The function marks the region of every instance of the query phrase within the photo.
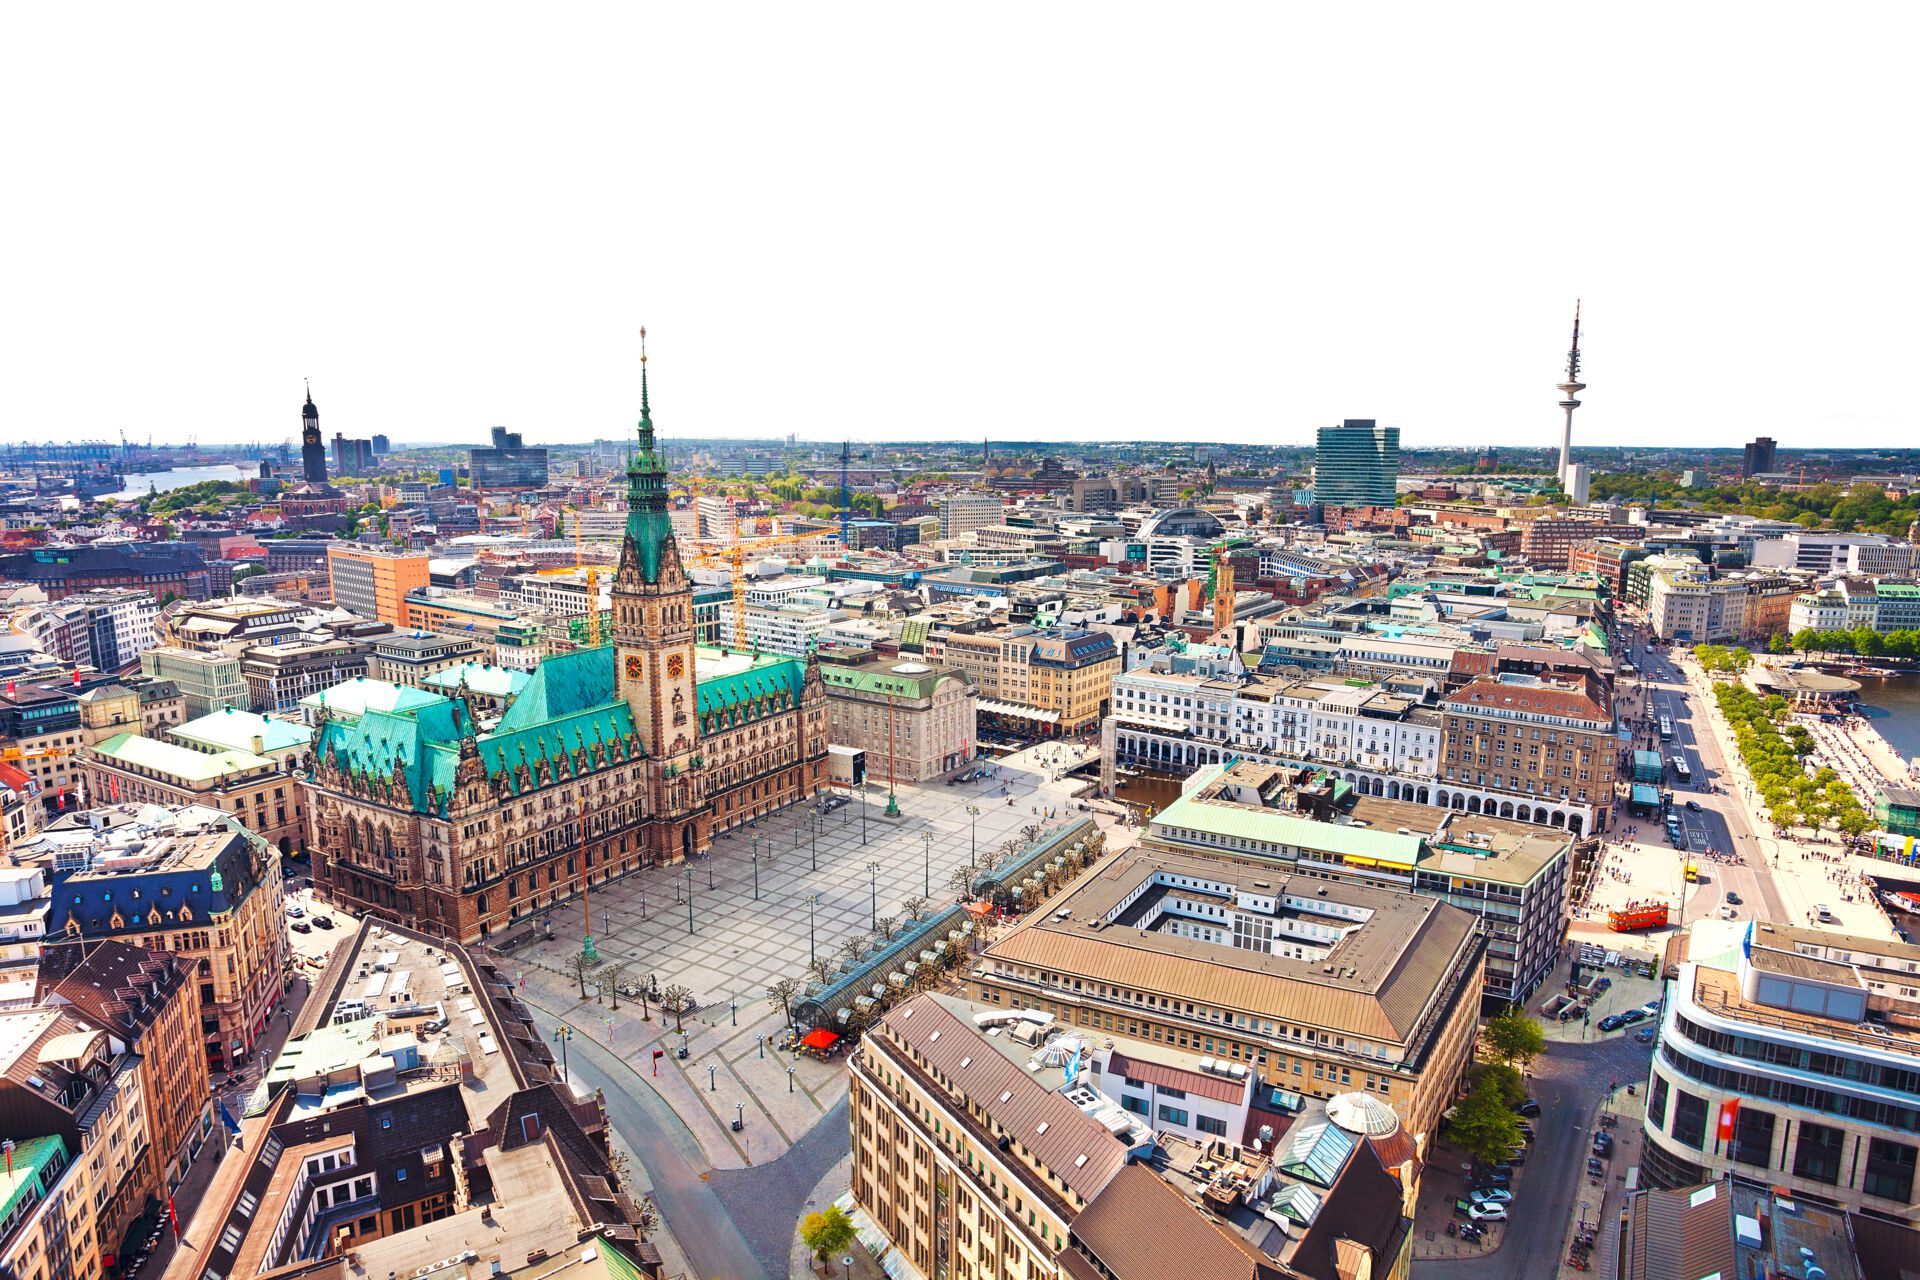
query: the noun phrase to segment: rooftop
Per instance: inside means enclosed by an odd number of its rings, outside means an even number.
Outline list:
[[[306,725],[231,708],[227,708],[186,722],[170,730],[170,736],[176,740],[215,751],[228,750],[245,753],[271,754],[306,746],[312,739],[312,729]]]
[[[1470,957],[1477,944],[1474,917],[1431,898],[1242,864],[1215,857],[1140,848],[1119,854],[1062,893],[988,949],[980,964],[989,969],[1009,963],[1036,968],[1058,979],[1070,975],[1227,1007],[1289,1025],[1320,1027],[1399,1044],[1413,1038],[1427,1008],[1448,986],[1448,974]],[[1259,952],[1169,931],[1158,914],[1169,897],[1198,898],[1275,922],[1275,946],[1288,946],[1297,932],[1299,954]]]
[[[105,761],[190,782],[217,783],[234,776],[275,769],[274,761],[246,750],[222,749],[208,752],[133,733],[123,733],[105,740],[91,749],[94,754]]]

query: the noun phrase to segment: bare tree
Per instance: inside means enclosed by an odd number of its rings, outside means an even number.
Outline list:
[[[898,917],[888,917],[881,917],[876,921],[874,933],[882,942],[890,942],[899,925]]]
[[[909,924],[917,924],[926,915],[930,900],[921,896],[913,896],[905,900],[902,905]]]
[[[602,970],[600,978],[602,990],[610,996],[612,1010],[617,1011],[619,1007],[619,986],[627,967],[625,962],[617,962]]]
[[[660,1003],[664,1013],[671,1012],[676,1020],[676,1032],[683,1031],[683,1015],[692,1005],[693,992],[683,985],[675,984],[667,987],[661,994]]]
[[[851,938],[843,942],[840,949],[844,969],[851,970],[865,952],[864,939],[860,938]]]
[[[567,964],[568,970],[574,974],[579,984],[581,999],[585,1000],[588,996],[585,980],[586,975],[595,967],[595,963],[583,953],[572,955]]]
[[[781,978],[767,985],[765,994],[769,1000],[781,1009],[789,1027],[793,1024],[792,1000],[802,989],[802,984],[797,980],[790,978]]]
[[[820,984],[825,985],[830,981],[834,971],[834,967],[830,959],[823,957],[818,957],[809,964],[809,970]]]
[[[970,895],[971,888],[976,874],[974,870],[962,864],[954,869],[947,880],[947,888],[954,893],[958,900],[965,901]]]

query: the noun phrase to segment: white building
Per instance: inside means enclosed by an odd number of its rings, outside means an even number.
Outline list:
[[[802,656],[816,648],[834,619],[831,612],[821,609],[797,608],[773,608],[748,605],[745,610],[745,629],[736,627],[731,605],[721,609],[719,624],[721,647],[736,651]]]
[[[939,538],[952,539],[973,530],[1001,524],[1004,518],[1005,508],[1000,498],[990,493],[958,492],[937,499],[939,519]]]
[[[1913,1021],[1920,1012],[1920,947],[1795,926],[1756,922],[1724,957],[1682,962],[1662,1015],[1647,1093],[1642,1174],[1655,1187],[1689,1186],[1732,1174],[1853,1212],[1920,1226],[1915,1182],[1920,1153],[1920,1036]],[[1705,951],[1696,936],[1693,955]]]
[[[1796,568],[1823,574],[1907,575],[1916,565],[1914,544],[1880,534],[1798,531],[1754,542],[1749,560],[1755,567]]]
[[[104,589],[80,593],[21,612],[20,629],[34,636],[43,650],[60,661],[111,673],[135,662],[140,654],[155,646],[158,602],[152,593],[141,590]]]
[[[1112,708],[1115,758],[1120,762],[1174,770],[1237,756],[1277,763],[1302,762],[1345,766],[1421,779],[1436,777],[1442,737],[1439,711],[1403,693],[1331,679],[1296,679],[1248,675],[1236,655],[1212,646],[1187,646],[1184,650],[1152,649],[1135,656],[1135,667],[1114,679]]]

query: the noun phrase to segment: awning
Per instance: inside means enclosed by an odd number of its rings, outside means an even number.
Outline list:
[[[810,1031],[802,1039],[800,1043],[804,1047],[821,1051],[829,1050],[842,1039],[839,1035],[823,1028],[817,1028]]]
[[[1037,708],[992,700],[982,699],[976,705],[979,713],[1032,720],[1043,723],[1057,724],[1059,719],[1058,713]]]

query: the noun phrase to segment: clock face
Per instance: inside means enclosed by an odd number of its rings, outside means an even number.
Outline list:
[[[668,656],[667,661],[667,674],[670,679],[679,679],[684,673],[684,661],[682,655],[676,653]]]
[[[625,660],[625,672],[631,678],[641,678],[644,674],[644,659],[637,655],[628,655]]]

